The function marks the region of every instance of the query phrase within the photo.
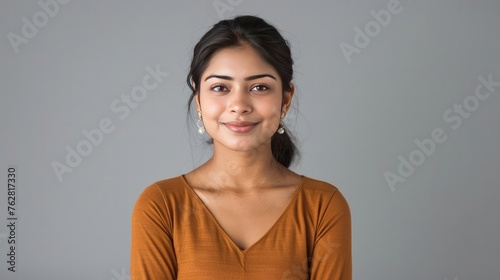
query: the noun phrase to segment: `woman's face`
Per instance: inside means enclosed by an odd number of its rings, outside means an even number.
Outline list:
[[[213,139],[215,149],[224,148],[236,151],[260,151],[269,147],[271,138],[279,127],[281,113],[287,110],[291,102],[293,91],[283,93],[281,80],[275,69],[258,55],[252,47],[246,45],[241,47],[233,47],[220,50],[213,55],[206,70],[201,77],[199,94],[196,98],[197,109],[201,112],[203,121],[206,131]]]

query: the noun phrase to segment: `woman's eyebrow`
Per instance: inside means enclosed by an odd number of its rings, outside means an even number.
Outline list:
[[[265,77],[269,77],[275,80],[277,79],[272,75],[270,74],[257,74],[259,75],[254,75],[244,78],[245,82],[246,81],[262,78]]]
[[[249,76],[244,78],[245,81],[253,80],[265,77],[269,77],[275,80],[277,79],[272,75],[270,74],[258,74],[256,75]],[[216,78],[233,81],[234,79],[233,77],[224,75],[219,75],[213,74],[208,76],[207,76],[204,81],[206,81],[211,78]]]

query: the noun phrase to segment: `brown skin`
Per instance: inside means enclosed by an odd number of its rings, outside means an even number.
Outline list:
[[[242,249],[246,249],[257,241],[271,228],[288,205],[295,191],[299,187],[302,177],[279,164],[274,158],[271,151],[271,138],[278,128],[282,113],[286,113],[290,106],[294,91],[293,84],[289,92],[283,92],[280,77],[274,68],[264,60],[248,44],[240,47],[225,48],[215,53],[202,76],[198,94],[195,99],[197,109],[201,113],[206,132],[212,137],[214,144],[213,155],[206,163],[186,175],[186,179],[234,243]],[[255,76],[264,74],[269,76]]]

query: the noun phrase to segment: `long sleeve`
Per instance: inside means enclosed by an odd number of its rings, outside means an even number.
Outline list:
[[[173,244],[172,229],[172,222],[163,195],[158,186],[154,184],[145,189],[138,199],[134,207],[132,218],[131,262],[131,280],[159,280],[176,279],[176,258]]]
[[[351,219],[350,210],[347,202],[338,189],[332,196],[319,222],[312,256],[310,269],[311,275],[310,280],[352,280],[351,232]]]

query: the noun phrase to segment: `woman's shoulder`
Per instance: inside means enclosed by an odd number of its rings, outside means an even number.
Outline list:
[[[321,180],[312,178],[307,176],[303,176],[304,180],[303,182],[304,188],[305,191],[311,193],[316,193],[326,195],[332,195],[337,192],[339,192],[339,189],[334,185],[328,182]]]
[[[333,211],[332,213],[350,213],[348,202],[347,201],[339,189],[334,185],[328,182],[320,180],[307,177],[304,176],[304,180],[303,191],[306,202],[307,201],[317,209],[320,211],[324,211],[329,212],[331,208]]]
[[[186,193],[185,182],[183,175],[180,176],[159,180],[145,187],[140,194],[137,200],[137,203],[149,203],[153,202],[160,203],[165,203],[177,201],[184,198]]]
[[[186,181],[185,183],[184,175],[180,175],[178,176],[164,179],[154,182],[153,186],[154,185],[155,185],[160,189],[167,192],[176,191],[174,190],[183,189],[185,186]]]

